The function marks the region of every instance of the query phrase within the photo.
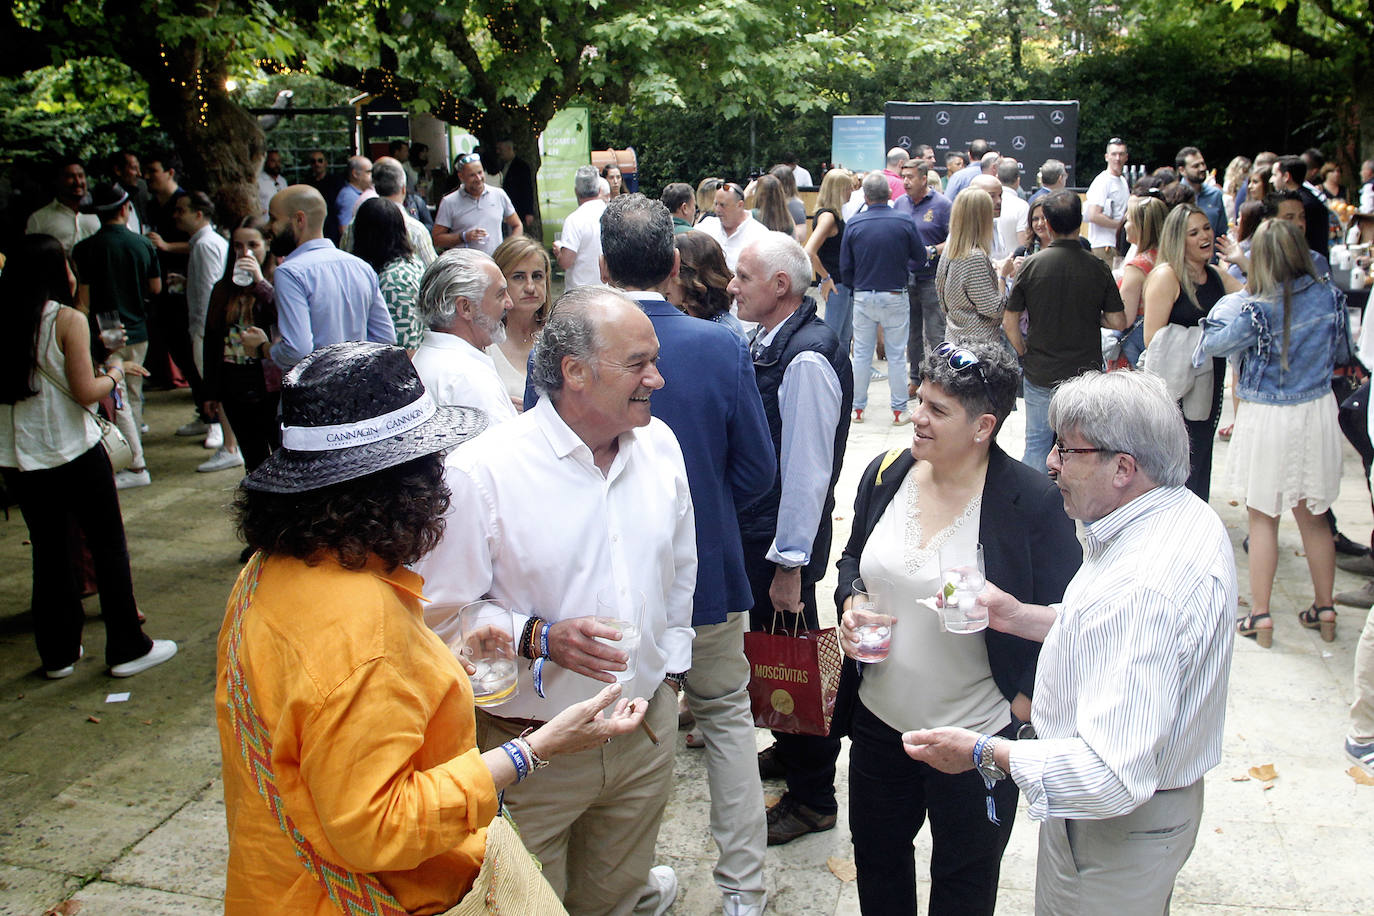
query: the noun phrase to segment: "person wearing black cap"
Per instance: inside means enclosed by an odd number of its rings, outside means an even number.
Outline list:
[[[378,906],[368,912],[438,912],[449,908],[492,875],[488,860],[500,859],[504,883],[486,886],[507,911],[542,915],[563,911],[498,810],[498,792],[530,776],[556,754],[595,747],[640,727],[646,702],[624,699],[615,684],[540,726],[482,754],[475,745],[474,698],[467,666],[423,623],[421,577],[407,568],[437,544],[450,496],[444,481],[443,453],[487,427],[481,410],[436,406],[401,348],[362,341],[324,346],[304,358],[282,381],[283,446],[243,480],[235,505],[239,533],[255,551],[230,597],[218,644],[216,698],[229,842],[225,914],[324,912],[361,887]]]
[[[102,229],[75,246],[71,255],[79,278],[77,301],[91,317],[117,312],[125,337],[125,345],[110,351],[124,360],[142,365],[148,352],[147,297],[159,295],[162,288],[155,248],[149,240],[127,228],[133,205],[131,197],[119,184],[103,184],[94,189],[91,202],[84,210],[99,216]],[[124,398],[130,410],[117,411],[116,421],[127,418],[133,422],[119,422],[120,429],[131,446],[133,460],[129,469],[116,472],[116,484],[122,489],[148,485],[151,481],[143,456],[140,431],[143,421],[143,377],[136,374],[128,377],[120,387],[127,387]]]

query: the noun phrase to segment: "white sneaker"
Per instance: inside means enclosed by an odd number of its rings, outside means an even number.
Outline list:
[[[208,425],[203,445],[206,449],[220,449],[224,443],[223,429],[221,424],[217,422]]]
[[[148,469],[144,468],[139,470],[122,470],[114,473],[117,490],[122,490],[147,486],[152,483]]]
[[[741,894],[734,892],[723,892],[723,910],[724,916],[762,916],[766,906],[767,898],[766,892],[757,902],[750,903],[743,900]]]
[[[661,916],[671,907],[677,896],[678,890],[678,880],[674,871],[670,866],[660,865],[651,868],[647,885],[641,899],[641,903],[656,896],[657,900],[653,904],[652,916]]]
[[[133,676],[171,659],[177,654],[178,648],[176,642],[169,640],[153,640],[153,645],[149,652],[143,656],[134,660],[114,666],[109,670],[112,677],[122,678]]]
[[[79,650],[78,659],[70,665],[57,669],[44,671],[46,678],[54,680],[61,679],[71,676],[74,672],[74,665],[84,657],[84,646],[79,646]]]
[[[150,428],[146,422],[140,424],[139,430],[141,435],[146,435],[150,433]]]
[[[231,451],[226,447],[220,447],[212,457],[198,465],[197,472],[214,472],[244,466],[244,460],[240,450]]]

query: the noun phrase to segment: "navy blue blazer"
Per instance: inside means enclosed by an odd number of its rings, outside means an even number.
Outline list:
[[[776,471],[776,458],[747,345],[724,325],[688,316],[665,300],[644,298],[632,291],[625,294],[636,300],[653,324],[660,346],[658,368],[666,384],[651,396],[651,411],[674,431],[683,453],[695,514],[698,569],[693,611],[693,626],[723,623],[727,614],[749,609],[754,602],[745,570],[736,507],[749,504],[770,490]],[[527,386],[525,401],[527,409],[538,399]]]

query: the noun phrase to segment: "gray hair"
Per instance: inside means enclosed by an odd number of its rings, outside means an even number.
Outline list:
[[[601,216],[602,256],[611,279],[617,286],[650,289],[662,283],[672,272],[675,253],[672,219],[667,207],[662,202],[646,198],[643,194],[634,193],[617,197],[609,201]]]
[[[1052,158],[1046,160],[1040,168],[1039,173],[1041,184],[1047,187],[1058,183],[1066,173],[1066,168],[1063,162]]]
[[[891,188],[885,175],[881,172],[871,172],[862,180],[862,189],[865,200],[871,203],[889,201],[891,194]]]
[[[475,249],[451,249],[444,252],[427,268],[422,277],[417,302],[420,317],[428,328],[441,331],[450,327],[457,312],[456,299],[463,296],[473,303],[479,302],[485,295],[492,279],[482,265],[496,264],[487,254]]]
[[[598,195],[597,184],[600,176],[595,167],[590,165],[578,167],[574,176],[574,193],[579,200],[594,198]]]
[[[1093,447],[1131,455],[1140,471],[1154,483],[1161,486],[1179,486],[1186,482],[1190,470],[1188,437],[1180,409],[1170,396],[1162,379],[1146,371],[1120,371],[1108,373],[1091,371],[1061,384],[1052,398],[1049,409],[1049,424],[1058,434],[1072,429]]]
[[[406,187],[406,175],[400,163],[387,157],[373,164],[373,182],[375,191],[380,197],[389,198]]]
[[[796,298],[803,297],[811,282],[813,271],[809,256],[792,235],[775,231],[771,231],[749,246],[754,252],[755,257],[769,275],[781,271],[788,276],[791,288],[789,293]],[[886,184],[886,180],[880,173],[878,177]]]
[[[1004,158],[999,164],[997,173],[998,181],[1004,185],[1010,186],[1019,180],[1020,170],[1020,165],[1016,160],[1009,158]]]
[[[598,324],[591,307],[606,300],[620,300],[634,306],[634,302],[610,287],[598,283],[575,288],[564,293],[555,303],[551,316],[537,337],[529,370],[529,379],[538,392],[557,404],[564,385],[563,362],[567,356],[585,361],[593,360],[604,345]]]
[[[983,155],[980,161],[980,168],[984,174],[994,174],[995,168],[1002,158],[1000,154],[994,151],[990,151]]]
[[[935,384],[958,401],[972,420],[985,413],[994,414],[996,421],[993,439],[1015,405],[1017,391],[1022,377],[1019,362],[1004,345],[980,341],[953,341],[954,345],[972,352],[978,363],[961,371],[950,366],[950,357],[931,348],[920,368],[920,379]]]

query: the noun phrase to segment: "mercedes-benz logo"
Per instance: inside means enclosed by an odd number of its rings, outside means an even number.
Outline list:
[[[1064,120],[1064,113],[1060,110],[1052,110],[1050,117],[1051,122],[1055,124],[1061,124]]]
[[[1016,136],[1012,138],[1011,145],[1013,149],[1020,150],[1024,149],[1026,146],[1026,139],[1022,136]]]
[[[909,150],[911,146],[911,139],[907,136],[902,136],[898,138],[896,145]]]
[[[950,121],[950,114],[946,111],[939,111],[936,117],[937,124],[944,125],[948,124]]]

